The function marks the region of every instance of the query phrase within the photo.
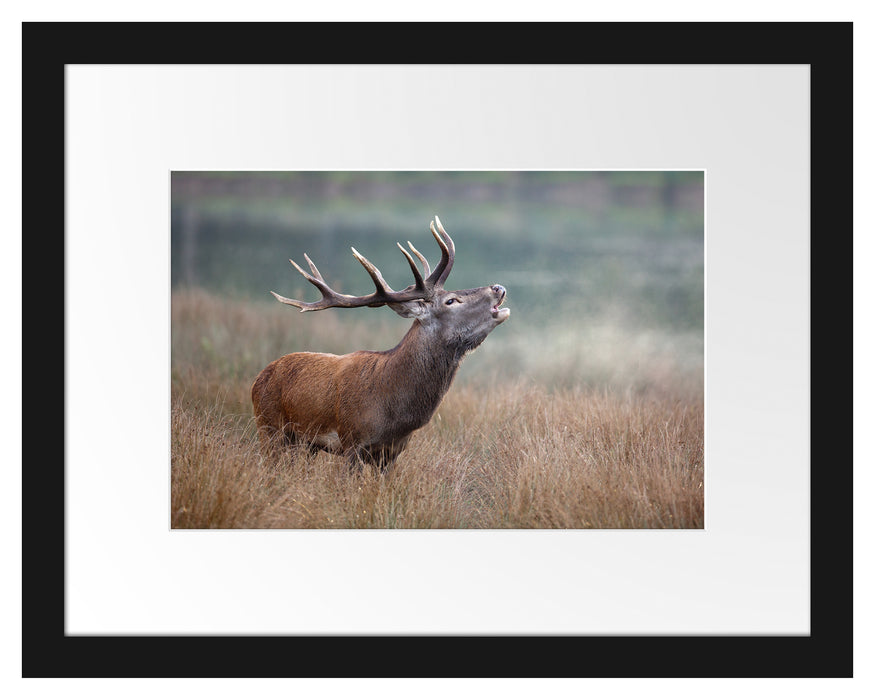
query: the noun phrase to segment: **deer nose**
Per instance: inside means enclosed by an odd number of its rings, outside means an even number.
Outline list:
[[[507,290],[501,285],[493,285],[492,288],[493,292],[500,298],[504,296]]]

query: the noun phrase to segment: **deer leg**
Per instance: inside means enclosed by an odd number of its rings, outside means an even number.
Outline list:
[[[363,452],[357,449],[347,450],[347,460],[349,471],[352,473],[362,473],[365,466],[369,461]]]
[[[278,456],[285,442],[285,435],[274,426],[263,422],[259,421],[257,427],[259,450],[264,457],[275,458]]]
[[[361,446],[349,451],[349,465],[350,471],[356,471],[360,474],[365,467],[376,467],[384,474],[394,457],[389,457],[385,449],[381,447],[373,447]]]
[[[382,447],[374,451],[372,463],[377,467],[378,467],[381,474],[386,474],[394,463],[397,452],[391,447]]]
[[[379,458],[379,464],[381,473],[388,473],[393,466],[398,456],[406,447],[411,436],[407,435],[394,441],[388,445],[381,448]]]
[[[386,474],[392,466],[399,451],[393,446],[382,446],[378,447],[361,447],[356,449],[351,456],[350,461],[350,469],[356,468],[360,473],[365,465],[378,468],[381,474]]]
[[[395,461],[395,457],[391,457],[391,458],[381,461],[379,465],[380,470],[381,474],[388,474],[390,470],[394,465]]]

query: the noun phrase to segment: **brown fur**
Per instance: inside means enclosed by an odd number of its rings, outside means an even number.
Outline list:
[[[303,352],[288,354],[272,362],[259,375],[250,389],[261,441],[270,445],[304,443],[313,448],[348,455],[354,463],[360,460],[388,467],[407,444],[411,433],[429,421],[446,393],[465,354],[482,343],[488,333],[507,318],[509,310],[496,311],[506,292],[498,285],[454,292],[440,290],[430,299],[389,305],[399,314],[414,318],[413,326],[395,348],[381,352],[360,351],[341,356],[323,353]]]

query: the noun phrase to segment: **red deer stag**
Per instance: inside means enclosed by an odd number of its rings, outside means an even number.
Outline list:
[[[455,246],[436,215],[430,229],[441,250],[441,261],[432,273],[425,257],[408,241],[409,250],[420,260],[425,274],[421,275],[411,255],[398,243],[413,273],[414,284],[394,292],[374,265],[352,248],[353,255],[366,268],[377,290],[367,296],[350,296],[332,291],[308,256],[304,255],[312,274],[306,272],[291,259],[291,264],[323,295],[319,301],[309,303],[286,298],[271,292],[278,301],[298,308],[303,312],[332,308],[377,307],[387,305],[400,316],[413,319],[413,325],[395,348],[382,352],[360,351],[340,356],[313,352],[295,352],[271,362],[254,381],[251,394],[260,440],[264,445],[298,444],[346,455],[353,466],[368,462],[386,471],[408,442],[412,432],[428,423],[453,380],[463,356],[481,344],[489,333],[510,316],[509,308],[499,308],[507,295],[504,286],[496,285],[450,292],[443,287],[454,263]]]

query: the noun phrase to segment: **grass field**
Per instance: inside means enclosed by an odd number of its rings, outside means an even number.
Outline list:
[[[605,321],[578,328],[513,315],[464,364],[433,420],[417,433],[386,476],[368,469],[352,473],[342,458],[320,453],[314,457],[292,451],[276,459],[263,458],[258,449],[248,389],[263,366],[289,351],[314,350],[343,353],[358,349],[388,349],[400,339],[409,324],[384,309],[297,314],[277,304],[234,301],[196,289],[175,291],[172,297],[171,526],[178,528],[704,528],[704,410],[700,337],[689,343],[651,331],[632,332]]]

